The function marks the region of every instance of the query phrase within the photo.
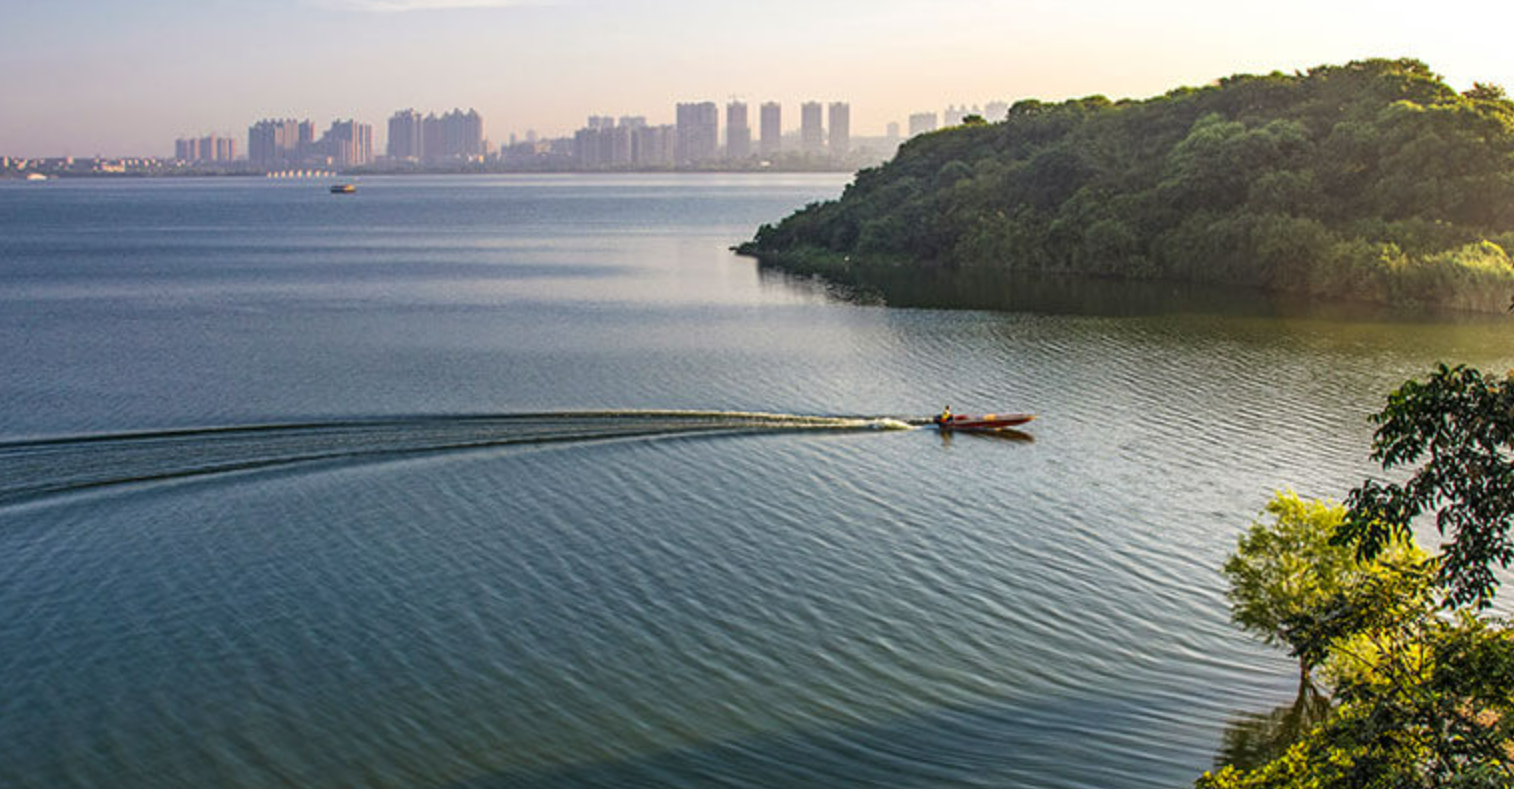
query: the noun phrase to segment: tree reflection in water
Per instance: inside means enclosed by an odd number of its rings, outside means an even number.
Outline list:
[[[1301,682],[1296,698],[1290,703],[1266,713],[1244,713],[1227,724],[1220,749],[1215,759],[1215,767],[1232,764],[1241,769],[1253,769],[1279,757],[1297,740],[1316,726],[1323,723],[1332,707],[1330,699],[1306,680]]]

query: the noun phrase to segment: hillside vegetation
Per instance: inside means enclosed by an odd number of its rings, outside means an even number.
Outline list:
[[[811,204],[776,225],[765,225],[739,251],[784,268],[864,284],[877,271],[1025,271],[1242,285],[1330,298],[1488,310],[1504,309],[1514,291],[1514,105],[1497,86],[1481,85],[1459,94],[1418,60],[1375,60],[1311,69],[1307,73],[1234,76],[1202,88],[1183,88],[1149,100],[1112,102],[1100,96],[1057,103],[1020,101],[998,122],[977,121],[913,138],[890,163],[860,172],[838,201]]]

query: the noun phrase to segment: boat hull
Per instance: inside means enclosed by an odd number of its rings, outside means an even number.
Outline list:
[[[933,423],[941,430],[960,432],[988,432],[1008,429],[1030,422],[1036,417],[1032,414],[1020,413],[973,415],[954,415],[948,419],[936,418]]]

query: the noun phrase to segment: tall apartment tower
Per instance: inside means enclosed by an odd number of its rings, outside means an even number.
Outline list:
[[[175,144],[175,158],[180,161],[193,163],[204,162],[227,162],[237,159],[236,139],[211,134],[205,137],[195,138],[178,138]]]
[[[802,150],[808,154],[818,154],[824,151],[824,133],[822,119],[823,106],[820,102],[811,101],[801,104],[801,125],[800,129]]]
[[[763,155],[770,155],[778,153],[782,146],[781,105],[776,102],[766,102],[761,105],[760,112],[760,150]]]
[[[677,164],[684,165],[715,159],[718,147],[718,106],[713,102],[679,103],[676,107],[676,130],[677,136],[675,154]]]
[[[373,160],[372,137],[372,125],[349,121],[335,121],[321,139],[320,146],[333,165],[340,167],[352,167],[370,164]]]
[[[624,125],[618,125],[614,127],[601,130],[602,139],[608,141],[608,146],[602,145],[602,151],[606,146],[609,161],[612,166],[619,167],[625,167],[633,164],[633,127]]]
[[[297,163],[307,155],[313,144],[313,125],[308,121],[297,121],[293,119],[265,119],[254,124],[248,130],[248,154],[250,163],[260,166],[288,165]]]
[[[675,160],[676,127],[668,125],[648,126],[643,124],[632,128],[632,164],[644,167],[660,167],[672,165]]]
[[[392,159],[407,160],[420,160],[423,155],[423,117],[412,108],[395,112],[388,121],[388,135],[386,149],[387,156]]]
[[[428,162],[436,162],[445,158],[445,134],[443,128],[443,119],[433,112],[426,115],[422,122],[422,133],[421,138],[422,160]]]
[[[747,105],[743,102],[733,101],[727,104],[726,119],[726,158],[733,160],[745,160],[751,156],[751,131],[748,124]]]
[[[835,157],[843,157],[849,152],[850,142],[849,127],[849,104],[845,102],[834,102],[829,105],[828,114],[829,136],[828,141],[830,156]]]
[[[909,133],[911,137],[921,134],[935,131],[937,128],[937,117],[935,112],[922,112],[909,115]]]
[[[600,157],[599,137],[602,130],[598,125],[590,126],[586,125],[575,132],[572,147],[572,157],[578,168],[583,169],[595,169],[604,165]]]
[[[298,123],[296,130],[296,142],[293,156],[297,160],[303,160],[310,156],[314,149],[315,139],[313,122],[307,119]]]
[[[481,116],[476,110],[470,108],[466,114],[457,108],[443,117],[447,142],[447,149],[450,155],[462,158],[473,158],[484,154],[483,123]]]
[[[421,157],[428,162],[471,159],[485,154],[482,117],[473,108],[465,113],[457,108],[439,117],[433,113],[426,116],[422,122]]]

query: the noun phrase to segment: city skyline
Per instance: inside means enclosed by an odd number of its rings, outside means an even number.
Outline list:
[[[245,157],[239,156],[236,138],[216,132],[174,138],[173,157],[146,155],[142,158],[172,159],[187,164],[225,165],[240,162],[254,168],[275,169],[306,165],[353,167],[385,161],[429,165],[488,160],[517,145],[517,133],[493,141],[485,135],[484,119],[476,109],[421,113],[410,107],[394,111],[384,124],[369,124],[358,120],[338,121],[317,141],[313,120],[262,119],[247,127]],[[569,136],[543,139],[569,146],[577,163],[593,166],[617,165],[682,166],[718,160],[740,161],[784,152],[781,102],[762,102],[763,137],[755,148],[747,102],[732,100],[724,106],[724,125],[719,122],[719,106],[714,102],[681,102],[674,107],[680,124],[648,124],[646,115],[589,115],[584,125]],[[850,103],[809,101],[801,104],[802,124],[787,132],[800,143],[790,151],[842,160],[851,150]],[[997,100],[956,113],[956,122],[968,111],[1003,116],[1009,105]],[[890,149],[901,140],[892,122],[883,138]],[[656,134],[667,138],[668,151],[657,151]],[[538,139],[533,130],[524,135],[532,144]]]
[[[1263,8],[1217,9],[1188,0],[1134,6],[1103,1],[1072,3],[898,0],[697,4],[672,0],[534,0],[292,0],[192,2],[185,0],[62,0],[7,9],[8,40],[0,55],[6,80],[0,83],[0,152],[13,156],[163,155],[166,139],[233,132],[255,117],[355,117],[379,129],[396,107],[475,106],[502,136],[531,129],[552,137],[572,134],[589,108],[627,115],[704,96],[723,105],[734,97],[747,103],[754,148],[760,146],[756,111],[767,100],[782,102],[795,119],[802,101],[851,102],[850,133],[871,137],[926,107],[1027,98],[1052,101],[1098,93],[1114,98],[1144,98],[1238,73],[1286,71],[1370,57],[1418,57],[1461,89],[1475,81],[1514,84],[1514,62],[1499,37],[1514,21],[1514,9],[1462,2],[1441,3],[1432,13],[1406,3],[1309,3],[1281,0]]]

